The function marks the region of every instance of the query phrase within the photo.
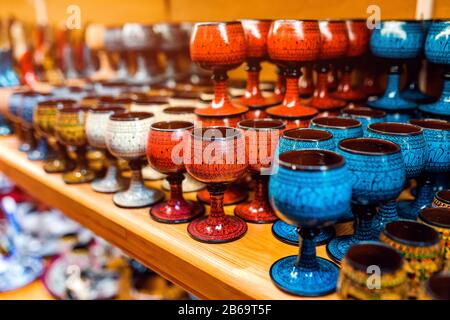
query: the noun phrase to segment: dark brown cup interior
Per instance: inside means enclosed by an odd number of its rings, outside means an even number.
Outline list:
[[[450,130],[450,123],[445,121],[439,120],[410,120],[409,122],[414,125],[420,126],[420,127],[428,129],[441,130]]]
[[[285,152],[279,155],[279,162],[281,166],[293,170],[321,171],[322,171],[340,167],[344,165],[344,158],[340,155],[336,153],[330,151],[309,149],[310,150],[294,150]]]
[[[400,150],[399,146],[392,142],[386,140],[370,138],[352,138],[343,140],[339,144],[340,149],[351,153],[367,155],[387,155],[399,152]]]
[[[111,115],[109,119],[115,121],[135,121],[142,120],[153,117],[153,113],[141,112],[125,112],[127,113],[123,113],[115,114]]]
[[[138,98],[134,100],[134,104],[142,105],[157,104],[168,104],[168,100],[166,97],[158,96],[150,96],[148,97],[144,97]]]
[[[436,274],[432,275],[425,285],[426,290],[429,295],[432,299],[441,300],[450,300],[450,274],[446,273],[442,273],[440,274]]]
[[[37,106],[53,106],[57,107],[62,106],[62,107],[67,106],[75,106],[77,105],[77,101],[69,99],[51,99],[53,100],[49,100],[41,102],[38,103]]]
[[[240,137],[241,133],[236,129],[231,127],[221,126],[211,126],[209,127],[199,128],[192,130],[191,135],[196,139],[207,141],[219,141],[228,140]]]
[[[371,109],[367,108],[345,108],[341,113],[356,116],[361,116],[371,118],[383,118],[386,114],[385,112],[378,110]]]
[[[280,130],[285,128],[285,124],[284,122],[280,120],[270,119],[255,119],[253,120],[243,120],[238,123],[238,128],[246,130]]]
[[[173,96],[170,98],[177,99],[190,99],[195,100],[200,99],[200,95],[198,92],[192,91],[175,91]]]
[[[296,129],[292,129],[284,131],[282,136],[289,139],[293,140],[304,141],[320,141],[332,139],[332,134],[329,132],[324,130],[312,129],[308,129],[294,128]]]
[[[361,122],[357,120],[349,118],[333,117],[319,117],[321,118],[316,118],[312,120],[312,123],[319,126],[324,127],[341,128],[345,129],[350,128],[356,128],[361,126]]]
[[[425,222],[430,225],[443,228],[450,228],[450,208],[438,207],[436,208],[427,208],[423,209],[420,213],[420,218]]]
[[[379,123],[373,123],[368,126],[368,130],[384,134],[401,135],[407,135],[409,136],[414,135],[418,135],[423,131],[420,127],[410,124],[397,123],[391,122],[381,122]]]
[[[437,244],[440,240],[439,235],[434,229],[424,224],[412,221],[399,220],[401,221],[394,221],[386,224],[384,231],[385,235],[397,242],[412,246],[416,246],[421,247],[429,246]]]
[[[103,105],[100,107],[89,110],[90,113],[112,113],[110,112],[119,113],[124,112],[126,111],[125,107],[118,105]]]
[[[195,111],[195,107],[168,107],[163,110],[164,113],[171,114],[193,114]]]
[[[436,198],[441,201],[445,203],[449,203],[450,205],[450,190],[442,190],[436,193]]]
[[[190,129],[194,127],[194,125],[192,122],[184,121],[162,121],[160,122],[156,122],[151,125],[151,129],[157,130],[160,131],[171,131],[186,130]]]
[[[351,246],[347,252],[345,258],[350,264],[354,268],[361,271],[366,272],[368,267],[374,265],[378,266],[384,272],[393,273],[400,270],[402,268],[403,262],[402,256],[394,249],[384,244],[372,243],[363,243]]]

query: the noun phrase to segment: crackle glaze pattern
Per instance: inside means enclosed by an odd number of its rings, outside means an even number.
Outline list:
[[[349,40],[346,25],[344,21],[332,21],[324,20],[319,22],[319,26],[321,37],[319,55],[318,60],[328,60],[335,59],[343,57],[346,53],[349,45]]]
[[[124,112],[124,109],[119,108],[115,109],[102,109],[93,110],[89,110],[86,117],[86,123],[85,127],[86,131],[87,139],[90,145],[97,148],[104,149],[106,148],[105,136],[106,134],[108,121],[110,116],[116,112]]]
[[[301,128],[299,129],[291,129],[284,132],[281,137],[279,142],[277,154],[292,150],[313,149],[319,149],[330,150],[332,151],[336,149],[336,145],[334,140],[332,134],[328,134],[325,138],[319,138],[321,139],[311,137],[297,138],[288,137],[289,132],[306,130],[310,132],[322,132],[325,130],[313,129],[305,129]]]
[[[59,110],[57,111],[55,128],[56,136],[60,142],[66,145],[73,146],[85,146],[87,142],[86,138],[85,129],[85,125],[86,113],[84,109],[75,108],[70,111]]]
[[[335,117],[325,117],[323,118],[316,118],[312,120],[310,124],[310,128],[318,129],[327,131],[331,133],[337,147],[340,141],[345,139],[363,137],[363,130],[360,120]]]

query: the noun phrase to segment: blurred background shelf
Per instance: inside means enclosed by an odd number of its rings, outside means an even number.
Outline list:
[[[124,251],[164,277],[200,298],[215,299],[291,299],[296,297],[284,293],[274,286],[269,276],[269,268],[273,262],[285,256],[297,254],[298,248],[278,241],[272,234],[270,225],[261,225],[249,224],[248,233],[241,239],[233,243],[221,244],[203,244],[191,239],[186,230],[186,224],[176,225],[168,225],[155,222],[150,217],[147,209],[120,209],[112,203],[111,196],[94,192],[89,184],[74,186],[65,185],[60,175],[51,175],[44,172],[40,162],[30,162],[17,148],[18,143],[15,137],[0,138],[0,169],[23,189],[50,205],[59,209],[75,220]],[[35,283],[29,288],[25,288],[30,299],[34,297],[45,299],[49,295],[39,293],[40,283]],[[351,225],[338,225],[337,234],[351,233]],[[325,246],[321,246],[316,248],[319,256],[326,257]],[[234,206],[227,206],[227,213],[232,214]],[[333,294],[324,297],[330,299],[338,299],[337,295]],[[148,183],[157,188],[161,181]],[[187,194],[187,198],[194,199],[195,193]],[[11,296],[18,295],[23,298],[18,291]]]

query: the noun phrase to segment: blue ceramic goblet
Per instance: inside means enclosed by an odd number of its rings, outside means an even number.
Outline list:
[[[406,178],[410,179],[419,177],[422,173],[425,167],[426,161],[428,156],[427,152],[426,143],[422,128],[414,125],[389,122],[370,124],[367,133],[367,137],[389,140],[399,145],[405,162]],[[374,239],[378,239],[379,233],[383,230],[386,223],[393,221],[398,220],[398,216],[397,203],[395,197],[379,206],[378,213],[374,218],[372,225]]]
[[[311,120],[310,124],[310,128],[318,129],[323,130],[330,132],[333,136],[334,141],[337,146],[340,141],[345,139],[363,137],[363,131],[361,122],[359,120],[347,118],[339,117],[319,117]]]
[[[450,20],[441,21],[433,22],[430,27],[427,36],[425,44],[425,53],[426,57],[430,62],[444,66],[444,83],[441,96],[438,101],[434,103],[421,105],[419,108],[424,113],[434,117],[449,119],[450,117]]]
[[[34,141],[30,144],[36,144],[36,138],[35,131],[33,123],[34,112],[36,107],[38,103],[49,99],[51,96],[51,94],[37,93],[33,93],[35,94],[25,95],[22,101],[22,107],[20,110],[20,116],[22,120],[22,126],[29,141]],[[27,152],[29,160],[37,161],[42,160],[46,160],[48,155],[48,144],[46,139],[40,136],[37,142],[36,148],[32,148]]]
[[[422,209],[427,206],[431,205],[434,195],[433,187],[437,176],[450,172],[450,122],[439,120],[424,119],[426,120],[411,120],[410,123],[422,128],[427,147],[428,153],[424,170],[424,174],[418,178],[418,189],[415,201],[401,201],[399,204],[399,214],[402,218],[415,220]]]
[[[340,262],[351,245],[364,241],[372,240],[372,223],[373,217],[376,212],[376,206],[382,203],[396,198],[402,190],[405,182],[406,173],[402,154],[398,145],[392,142],[386,140],[371,138],[354,138],[341,141],[338,148],[338,152],[343,155],[347,162],[351,174],[352,192],[352,210],[356,219],[356,225],[354,235],[339,236],[330,241],[327,246],[327,254],[335,261]]]
[[[270,275],[274,283],[282,290],[294,294],[305,296],[317,296],[327,294],[336,289],[339,268],[335,264],[325,259],[317,257],[314,238],[318,232],[318,228],[328,225],[339,219],[349,208],[351,196],[351,178],[344,158],[340,155],[330,151],[314,149],[289,151],[279,155],[279,169],[270,179],[269,186],[269,198],[278,216],[288,223],[298,226],[301,240],[299,256],[289,256],[281,259],[274,263],[270,270]]]
[[[386,121],[386,115],[385,111],[377,110],[365,107],[358,107],[356,108],[346,108],[342,110],[342,116],[345,117],[355,119],[361,122],[362,128],[364,132],[367,130],[367,126],[372,123],[382,122]]]
[[[407,59],[415,59],[420,53],[423,45],[424,37],[424,32],[423,27],[420,21],[391,21],[381,21],[379,28],[374,29],[371,36],[370,47],[374,55],[383,58],[390,59],[391,63],[388,76],[386,91],[382,97],[374,101],[369,101],[368,104],[371,107],[384,110],[388,113],[387,121],[408,122],[410,114],[418,105],[414,102],[406,100],[401,96],[399,89],[399,85],[402,67],[402,62]]]
[[[278,155],[284,152],[293,150],[314,149],[322,149],[334,151],[335,149],[335,144],[332,134],[324,130],[296,128],[284,131],[279,141],[277,152]],[[277,220],[272,226],[272,231],[275,237],[284,242],[294,245],[298,245],[299,241],[297,227],[293,225],[290,225],[281,220]],[[327,242],[335,236],[335,231],[333,225],[320,230],[315,239],[317,245],[321,245]]]

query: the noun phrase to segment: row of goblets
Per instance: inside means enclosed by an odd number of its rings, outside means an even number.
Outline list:
[[[270,166],[266,159],[260,159],[255,163],[239,162],[237,153],[232,154],[231,163],[227,157],[228,151],[236,150],[236,144],[246,145],[246,151],[264,144],[270,158],[276,156],[272,140],[281,136],[278,151],[281,168],[271,178],[270,195],[279,217],[294,225],[286,225],[281,229],[302,227],[303,249],[309,253],[316,228],[326,226],[332,221],[343,220],[348,208],[347,200],[352,194],[357,225],[354,237],[336,237],[328,245],[328,254],[336,261],[340,261],[349,247],[361,241],[376,238],[385,225],[398,217],[391,204],[401,191],[407,178],[418,177],[421,173],[426,172],[425,184],[419,188],[418,201],[402,213],[414,219],[421,207],[431,201],[427,196],[435,173],[447,173],[449,169],[450,126],[448,122],[436,120],[412,120],[411,124],[385,123],[383,112],[366,109],[346,109],[346,117],[327,117],[314,119],[311,125],[315,129],[296,129],[284,131],[285,122],[273,119],[243,120],[237,124],[239,129],[223,126],[194,129],[194,122],[185,121],[187,113],[180,120],[154,122],[154,114],[146,112],[127,112],[122,106],[100,106],[95,109],[79,107],[75,101],[57,100],[38,103],[34,112],[34,124],[22,122],[27,126],[35,126],[46,138],[56,137],[63,150],[68,145],[78,150],[78,169],[63,175],[67,183],[92,181],[95,176],[86,166],[84,154],[87,143],[97,148],[108,150],[113,156],[128,160],[133,171],[129,189],[115,194],[113,200],[118,206],[133,207],[152,205],[151,216],[158,221],[168,223],[190,222],[187,230],[194,239],[207,242],[225,242],[239,239],[248,230],[242,218],[251,222],[273,222],[277,218],[267,199],[267,177],[260,174],[262,168]],[[275,264],[271,274],[276,284],[286,291],[304,295],[329,293],[336,285],[338,269],[312,255],[304,254],[296,265],[289,257]],[[233,217],[225,215],[223,209],[223,196],[226,186],[243,176],[249,167],[258,183],[255,201],[237,206]],[[203,206],[198,203],[184,200],[181,188],[182,174],[185,169],[196,178],[208,184],[212,204],[210,216],[203,217]],[[166,174],[171,185],[171,197],[168,202],[157,203],[163,196],[159,190],[149,189],[143,185],[140,171],[145,155],[154,168]],[[317,272],[327,267],[330,276],[327,283],[316,279],[314,290],[308,292],[302,283],[285,284],[284,267],[279,267],[288,260],[288,267],[299,268],[299,272]],[[428,249],[434,257],[425,264],[415,261],[420,271],[430,275],[442,266],[440,249],[433,240]],[[184,140],[191,156],[202,155],[200,164],[192,158],[185,163],[174,161],[174,151]],[[404,222],[394,226],[394,239],[405,228],[423,228]],[[344,177],[336,170],[343,168],[344,164],[353,175]],[[376,205],[381,205],[375,221],[369,224]],[[404,237],[422,242],[418,233]],[[122,187],[120,180],[109,179],[117,189]],[[438,201],[447,201],[445,192],[438,196]],[[434,211],[440,218],[449,212]],[[205,154],[213,155],[215,161],[211,161]],[[305,259],[312,261],[313,271]],[[340,155],[334,153],[337,144]],[[115,159],[110,155],[111,166]],[[210,138],[211,130],[216,138]],[[360,138],[364,135],[371,138]]]

